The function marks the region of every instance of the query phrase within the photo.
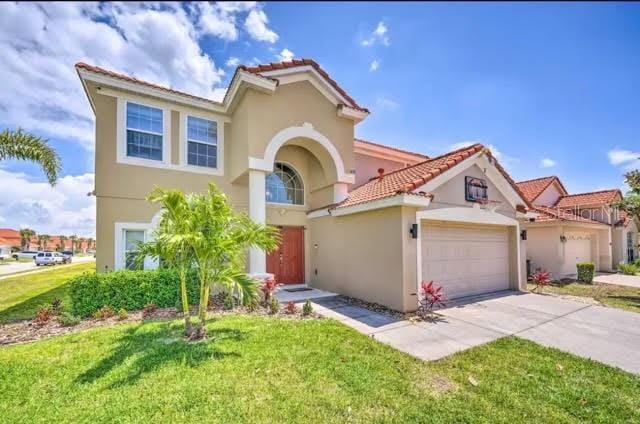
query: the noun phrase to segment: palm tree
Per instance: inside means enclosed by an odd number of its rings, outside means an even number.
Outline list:
[[[92,249],[93,247],[93,242],[94,242],[93,238],[89,237],[88,239],[87,237],[87,249]]]
[[[46,235],[42,235],[38,237],[40,238],[41,236],[42,240],[42,246],[43,250],[46,250],[47,248],[47,244],[50,240],[51,238],[50,236],[45,234]]]
[[[32,237],[36,235],[35,231],[29,228],[23,228],[18,231],[20,232],[19,233],[21,238],[21,246],[23,251],[24,251],[28,250],[29,246],[28,247],[31,237]]]
[[[78,249],[79,249],[81,253],[85,251],[83,247],[83,245],[85,242],[85,238],[81,237],[79,237],[78,240]]]
[[[59,239],[60,245],[61,246],[60,250],[63,251],[66,249],[66,240],[69,238],[63,235],[62,235],[58,237],[60,238]]]
[[[38,245],[38,250],[43,250],[44,236],[45,235],[39,234],[41,235],[37,235]]]
[[[76,253],[76,241],[78,240],[78,236],[74,234],[75,235],[71,235],[69,238],[71,241],[71,248],[72,252]]]
[[[6,129],[0,133],[0,161],[7,159],[15,159],[31,161],[37,163],[42,169],[51,185],[55,185],[61,168],[61,161],[59,156],[51,146],[47,145],[48,141],[19,129],[15,131]]]
[[[164,261],[173,264],[177,260],[188,270],[193,264],[198,276],[200,286],[198,316],[198,323],[191,338],[204,338],[208,304],[211,285],[217,284],[235,296],[241,303],[247,304],[257,297],[256,283],[244,271],[246,251],[250,248],[258,248],[268,252],[274,250],[278,244],[278,229],[252,221],[247,214],[235,211],[224,194],[218,190],[214,184],[210,183],[207,194],[185,194],[178,190],[166,190],[157,188],[147,197],[151,203],[160,203],[167,211],[162,214],[153,245],[149,247],[142,247],[138,258],[143,257],[146,248]],[[186,286],[181,283],[183,296],[183,310],[189,315],[188,302],[185,309]]]

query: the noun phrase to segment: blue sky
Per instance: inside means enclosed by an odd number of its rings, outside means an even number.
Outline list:
[[[356,136],[434,155],[463,143],[479,141],[491,146],[516,180],[558,174],[571,192],[622,186],[622,175],[627,168],[640,166],[640,53],[640,4],[550,4],[290,3],[247,3],[220,5],[205,4],[145,6],[0,4],[0,46],[8,53],[0,68],[0,123],[1,127],[23,127],[48,138],[62,156],[67,187],[46,191],[41,173],[33,166],[9,161],[0,164],[0,177],[15,187],[14,199],[0,199],[0,226],[30,225],[49,220],[47,231],[91,233],[94,207],[85,194],[93,183],[92,115],[72,66],[79,59],[202,95],[219,97],[232,75],[235,63],[273,62],[289,56],[314,58],[362,105],[371,109],[373,114],[356,128]]]

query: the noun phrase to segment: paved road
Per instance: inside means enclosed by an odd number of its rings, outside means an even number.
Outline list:
[[[600,274],[595,276],[594,280],[595,282],[611,284],[627,286],[640,288],[640,276],[634,276],[619,274]]]
[[[11,263],[4,265],[0,265],[0,277],[4,275],[12,274],[38,270],[53,269],[56,267],[40,267],[36,266],[34,262],[30,261],[31,262],[19,262]],[[73,258],[72,263],[78,263],[92,261],[96,260],[91,256],[79,256]]]
[[[337,319],[346,325],[409,354],[425,360],[435,360],[472,347],[492,341],[504,336],[513,335],[620,368],[640,375],[640,314],[606,307],[596,306],[550,296],[527,293],[504,292],[498,295],[462,305],[449,307],[438,311],[442,318],[436,322],[421,322],[416,324],[345,303],[336,297],[314,299],[315,311],[325,316]]]

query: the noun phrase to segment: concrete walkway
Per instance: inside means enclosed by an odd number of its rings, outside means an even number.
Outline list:
[[[336,296],[313,299],[315,311],[326,317],[337,319],[344,324],[407,353],[424,360],[436,360],[466,349],[486,343],[508,335],[513,335],[614,366],[630,372],[640,374],[640,314],[586,304],[550,296],[509,292],[505,292],[491,297],[450,307],[437,311],[441,318],[434,322],[413,323],[346,303]]]
[[[611,274],[603,273],[595,276],[593,281],[600,283],[612,284],[633,287],[640,288],[640,276],[636,275],[637,276],[618,274]]]

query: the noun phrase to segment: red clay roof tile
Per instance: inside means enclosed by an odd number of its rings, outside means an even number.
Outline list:
[[[418,188],[445,171],[452,168],[471,156],[485,149],[482,144],[474,144],[410,166],[384,174],[380,177],[376,177],[351,191],[346,199],[335,208],[341,208],[383,199],[400,194],[415,194],[426,195],[422,193],[412,193]],[[493,158],[498,169],[524,201],[529,203],[508,174],[497,161]],[[486,150],[490,156],[490,151]]]
[[[623,196],[619,189],[608,189],[610,190],[605,190],[562,196],[554,206],[558,208],[570,208],[591,205],[608,205],[614,202],[618,198]]]
[[[530,180],[522,181],[516,183],[517,185],[529,201],[532,202],[540,196],[544,191],[548,187],[555,181],[560,185],[563,195],[567,195],[568,193],[557,176],[548,176]]]

